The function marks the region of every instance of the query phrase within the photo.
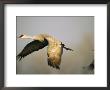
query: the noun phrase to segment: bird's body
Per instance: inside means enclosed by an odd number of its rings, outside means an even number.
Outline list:
[[[17,55],[18,59],[20,60],[29,54],[30,54],[35,51],[39,51],[37,50],[44,48],[45,46],[49,46],[47,48],[47,54],[48,58],[47,56],[48,64],[48,65],[54,67],[52,68],[60,69],[60,66],[59,68],[61,61],[61,57],[63,52],[63,48],[65,48],[67,50],[71,50],[72,52],[72,49],[68,48],[66,48],[64,44],[61,44],[63,43],[52,36],[45,34],[38,34],[40,35],[36,35],[32,37],[31,36],[23,35],[22,35],[18,38],[26,38],[30,39],[28,38],[35,40],[31,42],[25,46],[21,53]]]

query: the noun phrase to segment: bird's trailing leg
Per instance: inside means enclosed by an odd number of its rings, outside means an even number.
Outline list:
[[[73,51],[75,51],[69,48],[65,47],[65,45],[61,43],[62,47],[67,50]]]

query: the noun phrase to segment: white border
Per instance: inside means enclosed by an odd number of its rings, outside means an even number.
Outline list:
[[[67,5],[39,5],[19,5],[12,4],[8,5],[5,5],[5,48],[5,87],[49,87],[62,87],[60,86],[67,87],[106,87],[107,85],[107,5],[103,4],[104,5],[71,5],[73,4]],[[94,26],[95,32],[95,74],[93,75],[16,75],[16,16],[94,16],[95,18],[95,22]]]

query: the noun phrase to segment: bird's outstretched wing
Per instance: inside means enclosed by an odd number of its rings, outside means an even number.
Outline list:
[[[20,62],[21,59],[35,51],[39,51],[38,50],[43,48],[48,45],[48,41],[46,39],[42,42],[41,42],[37,40],[35,40],[26,45],[22,51],[17,55],[17,60],[19,60]]]
[[[48,53],[47,51],[48,60],[47,58],[48,64],[48,65],[54,68],[59,69],[60,69],[61,58],[63,51],[63,47],[61,46],[62,47],[57,46],[53,46],[52,48],[51,45],[49,49],[48,47]]]
[[[48,58],[48,65],[51,67],[58,69],[60,69],[60,66],[58,65],[61,65],[51,59]],[[61,62],[61,59],[58,61]]]

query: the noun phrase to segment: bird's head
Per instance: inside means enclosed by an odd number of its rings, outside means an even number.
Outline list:
[[[21,35],[17,37],[23,39],[28,39],[32,37],[29,36],[24,34],[21,34]]]
[[[18,37],[18,38],[22,38],[26,35],[22,34],[19,36]]]

